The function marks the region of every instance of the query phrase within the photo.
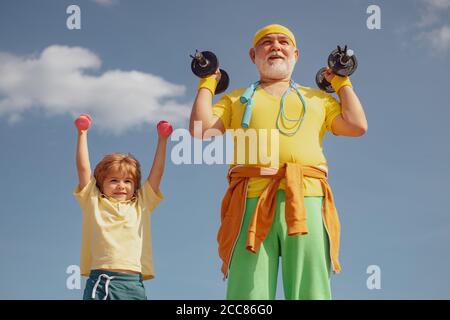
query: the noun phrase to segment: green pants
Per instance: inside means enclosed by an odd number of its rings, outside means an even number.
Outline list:
[[[145,300],[147,299],[141,275],[137,274],[133,274],[100,270],[91,270],[90,276],[87,280],[84,292],[83,300]]]
[[[284,212],[285,208],[285,194],[283,190],[277,190],[277,198],[276,213],[269,233],[256,254],[246,250],[246,245],[249,223],[259,198],[247,198],[244,219],[240,234],[232,256],[227,287],[227,299],[240,299],[244,300],[255,299],[264,300],[275,299],[279,264],[279,258],[281,255],[283,287],[286,299],[331,299],[330,277],[331,271],[328,236],[322,220],[322,209],[323,197],[305,197],[304,201],[307,215],[307,224],[309,233],[306,235],[288,236]]]

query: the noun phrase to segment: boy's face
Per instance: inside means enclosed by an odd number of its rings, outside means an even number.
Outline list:
[[[103,193],[109,197],[113,198],[120,201],[129,200],[133,197],[135,189],[135,185],[134,180],[131,175],[125,174],[125,175],[117,171],[110,170],[106,176],[103,182],[102,188]]]

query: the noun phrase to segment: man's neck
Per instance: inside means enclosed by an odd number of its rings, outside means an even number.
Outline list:
[[[281,96],[285,93],[289,86],[290,80],[291,79],[280,79],[282,80],[276,79],[261,79],[260,81],[260,85],[262,89],[263,89],[270,94],[274,96]]]

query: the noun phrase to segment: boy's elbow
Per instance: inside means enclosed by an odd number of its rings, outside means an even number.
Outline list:
[[[80,176],[81,175],[85,175],[89,176],[91,175],[91,171],[90,166],[87,165],[83,165],[77,164],[77,170]]]

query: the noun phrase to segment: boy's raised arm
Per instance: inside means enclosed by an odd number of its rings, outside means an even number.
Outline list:
[[[90,124],[90,117],[89,119],[89,123],[87,126],[82,120],[84,120],[81,115],[75,122],[76,126],[78,130],[78,136],[76,154],[76,163],[79,180],[79,186],[80,190],[82,189],[89,183],[91,175],[91,170],[89,158],[87,136],[87,130]]]
[[[152,166],[149,175],[147,179],[155,193],[159,193],[160,191],[159,189],[161,180],[164,172],[166,157],[167,142],[168,138],[173,131],[172,127],[169,123],[165,121],[159,122],[157,127],[158,131],[158,141]]]

